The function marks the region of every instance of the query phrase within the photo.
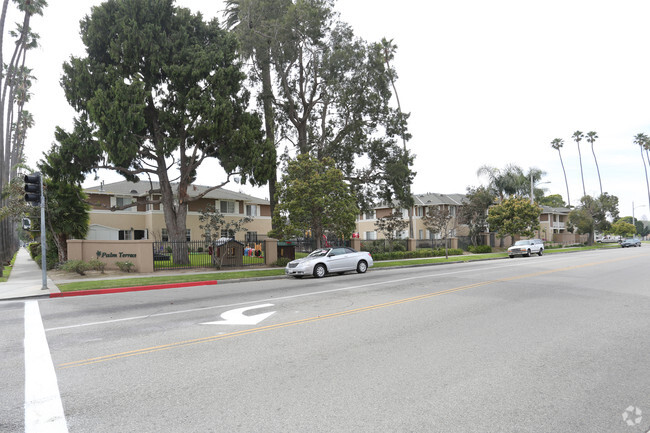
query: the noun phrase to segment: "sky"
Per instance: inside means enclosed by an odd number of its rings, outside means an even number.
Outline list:
[[[544,169],[547,194],[567,195],[558,153],[550,144],[554,138],[564,139],[563,155],[572,206],[577,204],[582,192],[578,147],[571,137],[574,131],[596,131],[599,137],[594,144],[604,191],[619,197],[620,216],[633,215],[646,219],[650,213],[645,174],[638,145],[633,144],[634,136],[642,132],[650,135],[650,58],[648,53],[650,4],[647,0],[624,0],[617,2],[594,0],[548,0],[544,2],[513,0],[400,1],[376,0],[338,0],[336,9],[359,37],[372,41],[389,38],[399,47],[393,64],[399,77],[396,84],[403,112],[410,112],[408,149],[415,154],[413,193],[464,193],[467,187],[485,184],[487,179],[476,177],[479,166],[486,165],[502,168],[509,164]],[[26,141],[27,163],[34,166],[54,140],[55,125],[70,130],[75,113],[67,103],[59,83],[63,64],[71,55],[84,56],[84,48],[79,35],[79,22],[99,0],[50,0],[43,17],[33,18],[32,29],[40,35],[40,46],[27,57],[36,79],[29,108],[36,122]],[[584,140],[580,143],[586,193],[597,197],[600,192],[595,161],[589,144]],[[177,0],[175,4],[202,12],[206,18],[221,17],[223,2],[212,0]],[[197,184],[214,185],[226,179],[215,162],[200,169]],[[268,189],[230,184],[225,187],[268,199]],[[107,183],[122,180],[117,175],[103,171],[99,177]],[[97,185],[91,175],[83,186]]]

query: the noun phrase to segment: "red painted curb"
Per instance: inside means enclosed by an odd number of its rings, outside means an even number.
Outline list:
[[[216,285],[218,281],[214,280],[195,282],[181,283],[176,283],[153,285],[118,288],[103,289],[85,290],[55,293],[50,293],[50,298],[93,295],[140,291],[144,291],[153,290],[175,288],[189,287],[205,285]]]

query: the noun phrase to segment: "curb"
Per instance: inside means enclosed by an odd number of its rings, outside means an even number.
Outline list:
[[[97,295],[115,293],[133,292],[176,288],[199,286],[206,285],[216,285],[218,281],[214,280],[206,281],[182,283],[176,283],[153,285],[104,289],[82,290],[66,292],[52,293],[48,296],[51,298],[56,298],[76,296]]]

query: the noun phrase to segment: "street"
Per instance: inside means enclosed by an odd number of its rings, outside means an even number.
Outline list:
[[[650,428],[650,285],[648,271],[650,251],[647,247],[601,250],[439,266],[371,270],[365,274],[332,275],[322,279],[279,279],[218,284],[211,286],[41,300],[0,302],[0,385],[0,431],[139,432],[613,432],[646,433]]]

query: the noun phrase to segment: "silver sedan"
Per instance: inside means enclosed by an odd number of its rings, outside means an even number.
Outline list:
[[[306,275],[312,275],[317,278],[322,278],[328,273],[332,273],[337,272],[341,274],[347,271],[352,271],[356,270],[359,273],[365,273],[368,268],[373,266],[373,260],[369,252],[360,252],[348,247],[338,247],[334,248],[324,248],[315,250],[306,257],[289,262],[285,269],[285,274],[298,278],[301,278]]]

